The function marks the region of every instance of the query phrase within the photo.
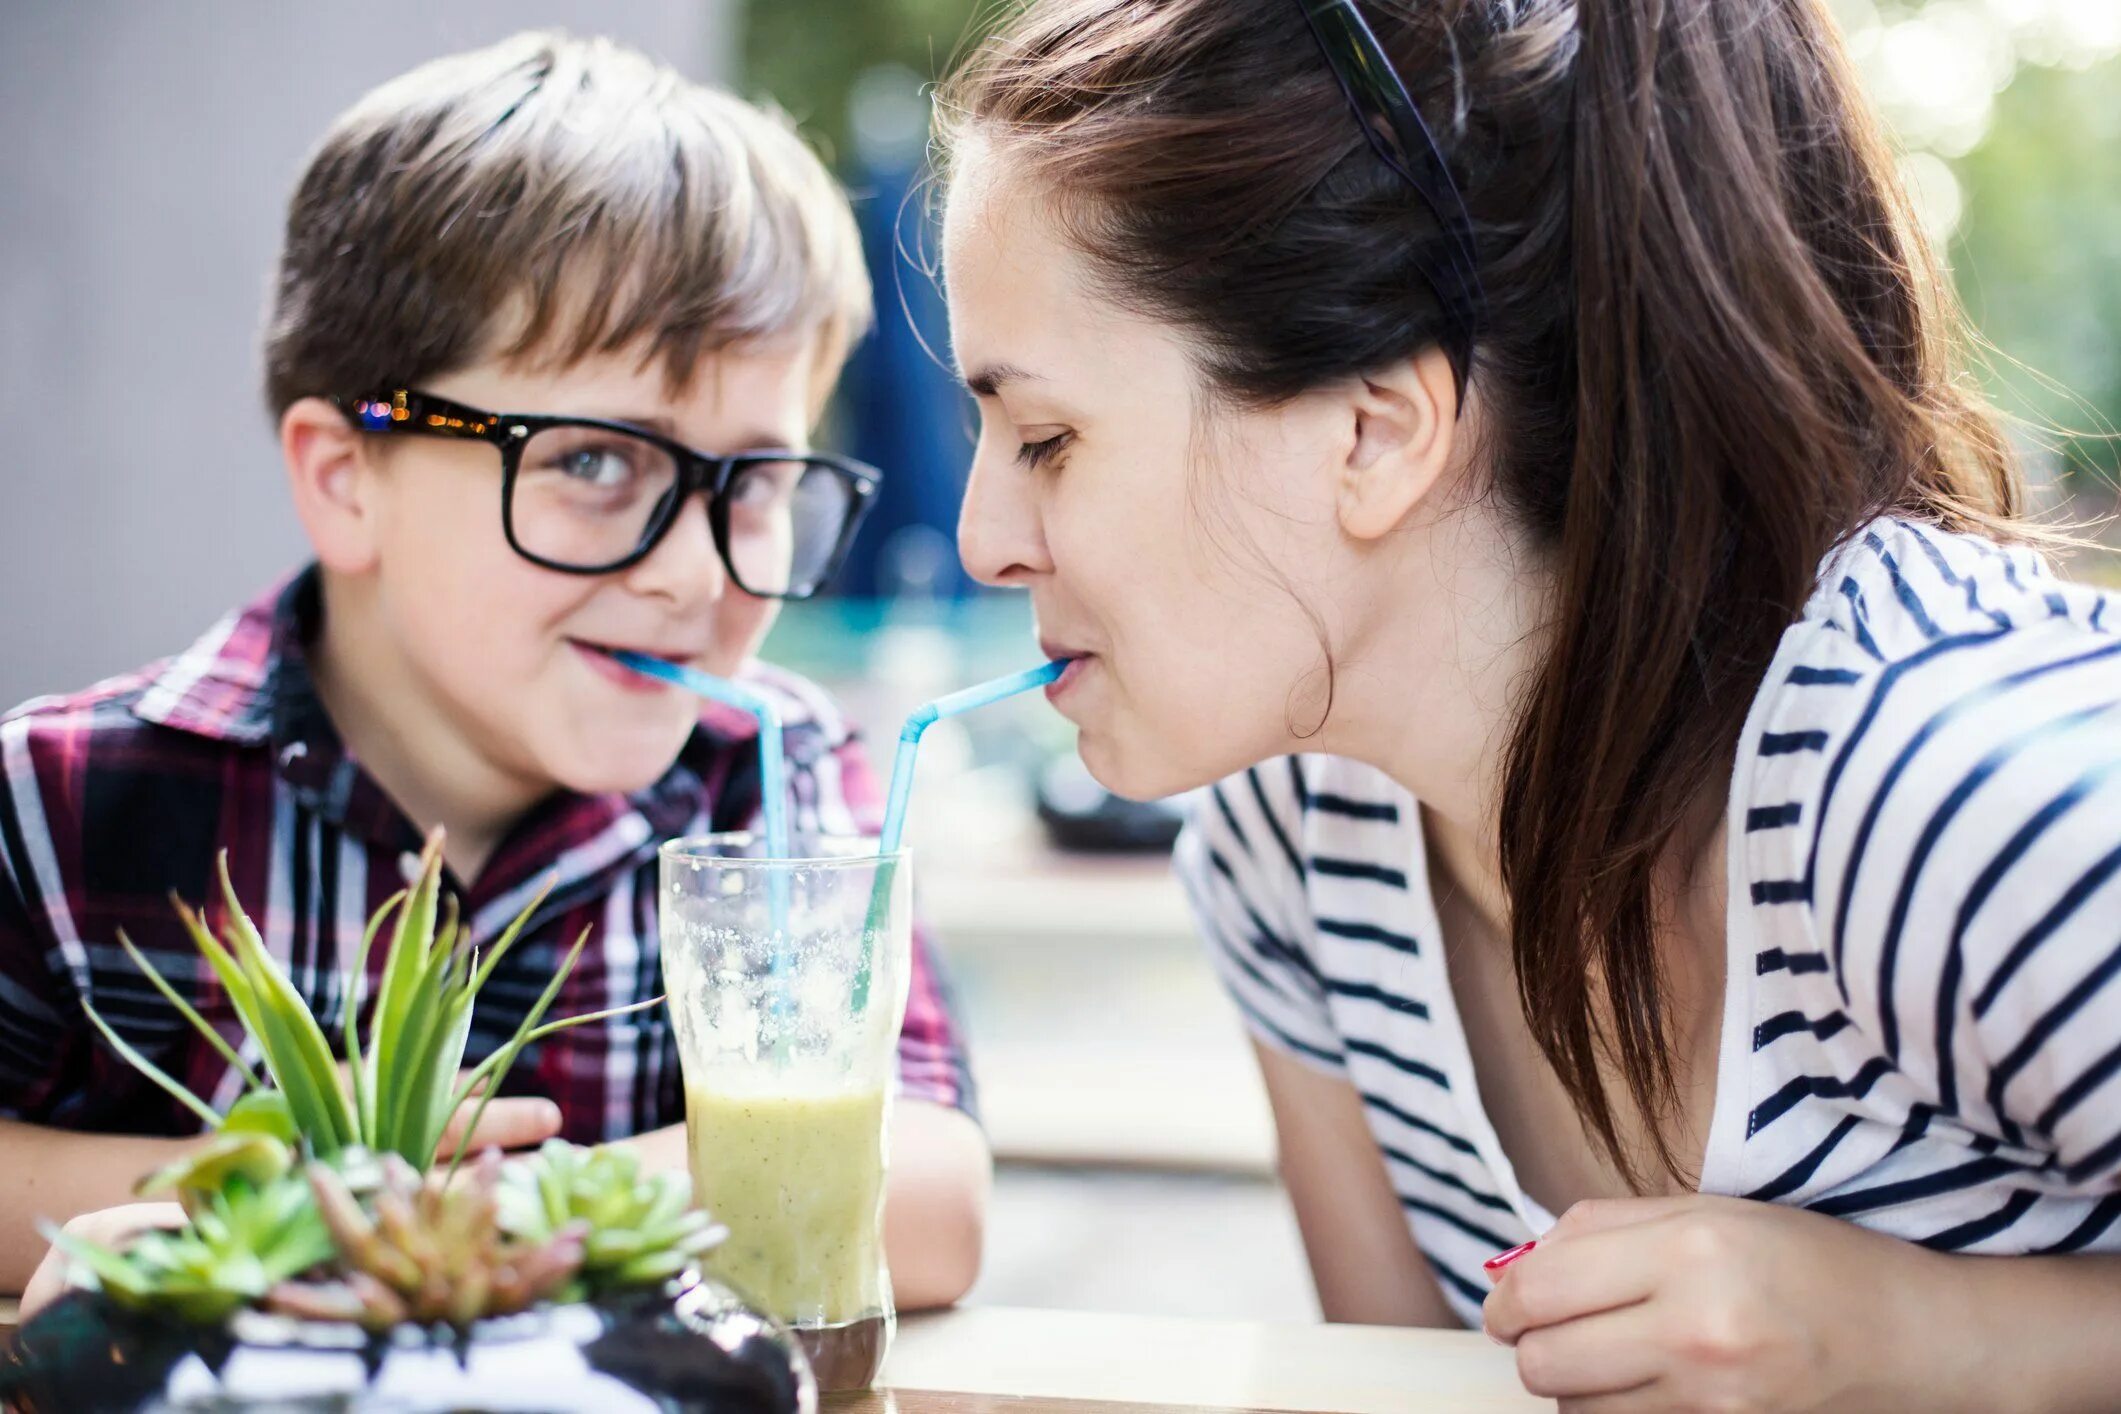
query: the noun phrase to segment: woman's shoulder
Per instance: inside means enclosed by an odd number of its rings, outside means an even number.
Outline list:
[[[2072,630],[2095,634],[2117,630],[2111,592],[2063,578],[2031,545],[2004,545],[1985,537],[1898,517],[1881,518],[1845,539],[1825,561],[1802,623],[1846,635],[1864,655],[1883,665],[1937,650],[1939,642],[2010,636],[2018,646],[2065,637]]]
[[[1944,1093],[1955,1070],[1976,1065],[1956,1051],[1980,1042],[2007,1050],[2026,1038],[2002,1024],[2014,996],[2025,1028],[2094,976],[2111,950],[2110,921],[2121,904],[2121,608],[2105,592],[2058,577],[2031,551],[1894,520],[1855,537],[1830,560],[1807,616],[1787,634],[1753,708],[1739,752],[1732,816],[1740,870],[1760,943],[1759,971],[1823,974],[1857,1028],[1920,1070]]]
[[[1839,908],[1825,884],[1853,890],[1857,880],[1836,876],[1893,857],[1895,870],[1918,864],[1949,841],[2038,808],[2121,749],[2121,607],[2108,592],[2060,578],[2032,550],[1897,519],[1880,521],[1846,542],[1827,562],[1803,618],[1786,635],[1755,700],[1738,753],[1732,820],[1750,836],[1754,897]],[[2121,835],[2121,808],[2105,807],[2090,817]]]
[[[1758,691],[1741,747],[1739,793],[1763,797],[1740,802],[1789,814],[1809,800],[1823,807],[1850,793],[1866,800],[1897,781],[1922,757],[1922,776],[1934,779],[1962,760],[1977,761],[2049,718],[2043,707],[2078,699],[2093,707],[2121,696],[2121,606],[2110,591],[2060,578],[2037,552],[1902,519],[1887,519],[1849,538],[1828,558],[1801,619],[1788,631]]]

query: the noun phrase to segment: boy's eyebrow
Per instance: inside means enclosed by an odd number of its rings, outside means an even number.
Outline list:
[[[995,363],[983,366],[973,373],[963,376],[964,385],[976,396],[989,397],[996,395],[1002,386],[1012,382],[1037,380],[1039,376],[1017,366],[1005,363]]]
[[[667,439],[689,445],[679,434],[674,422],[666,416],[656,414],[642,415],[629,415],[623,412],[585,414],[604,421],[621,423],[652,432]],[[796,450],[784,432],[754,428],[736,439],[731,450]]]

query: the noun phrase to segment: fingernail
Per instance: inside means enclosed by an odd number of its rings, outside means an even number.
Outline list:
[[[1538,1241],[1534,1239],[1500,1253],[1483,1263],[1484,1270],[1491,1276],[1499,1273],[1535,1248]]]

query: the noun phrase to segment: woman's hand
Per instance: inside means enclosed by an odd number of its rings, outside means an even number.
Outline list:
[[[1484,1309],[1489,1336],[1516,1349],[1519,1373],[1530,1393],[1558,1398],[1566,1411],[1943,1409],[1977,1398],[1972,1367],[1981,1357],[1972,1332],[1954,1328],[1941,1305],[1957,1283],[1953,1258],[1803,1210],[1738,1199],[1689,1196],[1585,1202],[1574,1206],[1536,1247],[1501,1270]]]

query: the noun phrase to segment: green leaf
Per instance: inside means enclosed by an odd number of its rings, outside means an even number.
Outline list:
[[[452,1002],[452,1012],[441,1035],[440,1053],[428,1070],[428,1089],[418,1105],[420,1123],[411,1130],[418,1143],[423,1171],[432,1165],[442,1135],[455,1111],[452,1102],[471,1028],[473,997],[467,992]]]
[[[341,1088],[329,1043],[307,1005],[268,950],[235,896],[224,851],[219,862],[220,883],[229,913],[230,934],[243,974],[258,999],[258,1014],[266,1029],[260,1044],[272,1037],[267,1053],[274,1074],[306,1136],[326,1153],[335,1153],[356,1139],[348,1098]]]
[[[188,1089],[168,1075],[115,1032],[100,1016],[84,997],[81,1005],[91,1022],[118,1054],[137,1070],[196,1114],[211,1128],[218,1128],[223,1118]]]
[[[313,1152],[325,1157],[340,1151],[345,1142],[332,1108],[339,1091],[335,1072],[329,1073],[322,1086],[303,1058],[299,1044],[277,1008],[270,1005],[261,1012],[258,1040],[268,1066],[288,1104],[292,1121]]]
[[[486,1106],[498,1091],[515,1059],[529,1042],[528,1038],[572,971],[591,934],[587,927],[566,955],[532,1008],[509,1041],[467,1078],[450,1107],[451,1114],[467,1099],[482,1073],[490,1073],[490,1082],[481,1096],[464,1131],[467,1137],[474,1132]],[[449,1171],[453,1177],[468,1148],[465,1144],[453,1156]]]
[[[687,1266],[691,1259],[689,1254],[673,1250],[657,1250],[631,1258],[615,1268],[600,1274],[605,1283],[613,1285],[641,1285],[663,1280],[676,1275]]]
[[[151,1289],[148,1280],[124,1255],[98,1244],[64,1231],[48,1221],[39,1220],[37,1226],[49,1245],[89,1268],[107,1293],[143,1296]]]
[[[301,1137],[284,1092],[274,1089],[259,1089],[243,1096],[233,1105],[221,1123],[221,1132],[229,1134],[258,1134],[269,1135],[291,1145],[297,1144]]]
[[[257,1034],[257,1001],[239,966],[212,934],[203,917],[173,893],[171,901],[198,948],[216,974],[246,1030],[254,1039]]]
[[[493,971],[510,950],[534,913],[547,899],[555,886],[556,878],[549,875],[534,897],[513,919],[481,960],[471,982],[471,990],[475,993],[481,990]]]
[[[389,1097],[400,1095],[395,1078],[398,1067],[398,1036],[404,1031],[406,1014],[426,988],[441,872],[440,835],[431,835],[421,857],[422,871],[398,913],[378,993],[370,1047],[375,1055],[379,1127],[390,1109]]]
[[[136,966],[223,1059],[243,1076],[249,1090],[262,1088],[262,1082],[249,1066],[225,1040],[163,977],[137,948],[121,928],[117,933],[118,942]]]
[[[375,1124],[374,1083],[360,1041],[359,1028],[369,952],[382,924],[407,896],[402,890],[388,898],[369,920],[358,948],[351,971],[346,976],[342,990],[346,998],[344,1014],[344,1038],[349,1080],[353,1090],[353,1105],[358,1143],[373,1148]]]
[[[145,1198],[165,1193],[218,1193],[239,1177],[260,1190],[288,1172],[294,1160],[287,1144],[269,1135],[253,1133],[229,1133],[225,1131],[203,1147],[147,1175],[135,1186],[134,1193]]]
[[[386,1148],[401,1155],[423,1172],[433,1163],[435,1147],[452,1111],[446,1105],[462,1051],[461,1037],[467,1034],[471,997],[456,999],[432,988],[421,997],[408,1018],[408,1030],[400,1042],[405,1051],[396,1081],[398,1094],[388,1097],[395,1104]]]

